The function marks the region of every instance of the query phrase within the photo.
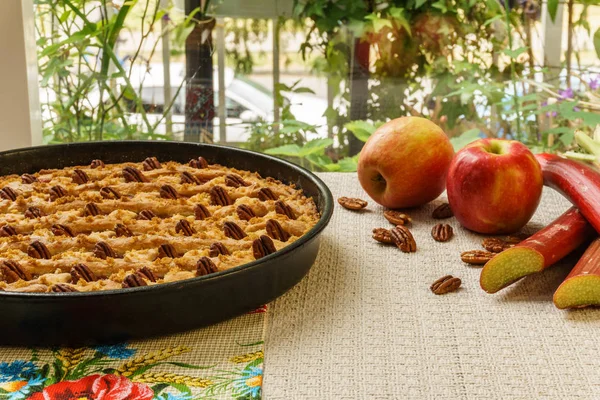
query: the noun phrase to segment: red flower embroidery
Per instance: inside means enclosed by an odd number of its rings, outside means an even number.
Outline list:
[[[92,375],[75,381],[65,381],[54,384],[47,387],[41,392],[36,393],[30,396],[28,400],[70,400],[75,399],[98,400],[150,400],[153,396],[153,391],[146,385],[138,383],[134,383],[125,377],[112,375]]]

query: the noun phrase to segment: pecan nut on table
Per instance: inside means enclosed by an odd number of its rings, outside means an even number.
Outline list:
[[[384,217],[391,223],[395,225],[405,225],[410,224],[412,220],[411,217],[406,214],[399,211],[393,210],[386,210],[384,213]]]
[[[448,203],[444,203],[439,206],[433,211],[432,216],[435,219],[445,219],[453,217],[453,213]]]
[[[493,258],[496,254],[488,251],[480,250],[472,250],[466,251],[461,253],[461,260],[466,263],[473,265],[483,265]]]
[[[372,232],[373,239],[384,244],[394,244],[402,251],[408,253],[417,251],[417,245],[413,235],[405,225],[413,221],[407,214],[394,210],[385,210],[384,215],[385,219],[396,226],[392,229],[380,228],[374,228]],[[430,290],[437,295],[442,295],[458,290],[462,283],[461,279],[451,275],[447,275],[438,279],[430,286]],[[475,251],[464,252],[461,257],[465,261],[474,264],[484,264],[496,254],[494,253],[481,250],[473,250]],[[453,229],[449,224],[436,224],[432,229],[431,235],[435,241],[442,242],[446,242],[450,240],[454,234]],[[344,197],[337,200],[346,208],[353,210],[361,209],[367,206],[367,202],[360,199],[351,199]],[[436,219],[446,219],[453,216],[452,212],[448,204],[445,203],[435,209],[432,216]],[[484,246],[493,247],[499,251],[512,246],[508,242],[495,238],[490,238],[484,241]],[[349,203],[351,207],[346,207]]]
[[[454,277],[451,275],[447,275],[437,280],[432,284],[430,288],[433,293],[437,295],[440,295],[455,291],[461,286],[462,281],[458,278]]]
[[[432,234],[433,239],[439,242],[445,242],[449,241],[452,237],[453,235],[453,231],[452,227],[448,224],[436,224],[432,229],[431,236]]]
[[[368,204],[368,202],[361,199],[355,198],[344,197],[340,197],[339,199],[338,197],[338,203],[343,207],[347,209],[356,211],[359,210],[364,209]]]
[[[499,253],[509,248],[514,246],[514,244],[508,242],[502,239],[498,238],[487,238],[482,241],[482,247],[488,251],[494,253]]]

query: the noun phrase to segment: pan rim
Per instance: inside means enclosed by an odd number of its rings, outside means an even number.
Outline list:
[[[261,157],[277,164],[282,164],[309,179],[316,185],[320,196],[323,196],[324,204],[323,210],[319,210],[321,215],[316,225],[293,243],[276,252],[254,261],[223,271],[198,277],[155,285],[130,288],[113,289],[102,291],[80,292],[48,293],[6,292],[0,290],[0,300],[15,300],[19,299],[53,301],[64,301],[75,299],[111,296],[132,296],[142,293],[155,293],[166,292],[205,281],[216,281],[222,278],[249,270],[258,268],[263,264],[278,258],[284,258],[292,252],[310,242],[322,232],[329,222],[333,213],[334,205],[333,196],[330,190],[322,180],[312,172],[302,167],[280,158],[250,150],[214,144],[162,140],[158,141],[128,140],[121,140],[117,141],[95,141],[34,146],[8,150],[0,152],[0,161],[3,156],[26,151],[40,151],[52,147],[76,148],[97,145],[117,146],[122,144],[143,146],[149,143],[164,143],[208,149],[216,148],[240,154],[246,154]]]

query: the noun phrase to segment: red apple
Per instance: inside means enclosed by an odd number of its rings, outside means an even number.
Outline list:
[[[358,176],[363,189],[378,203],[389,208],[405,208],[423,205],[439,196],[444,190],[447,173],[454,153],[453,148],[448,138],[441,128],[429,120],[418,117],[402,117],[388,122],[377,129],[367,141],[360,155],[358,163]]]
[[[528,222],[534,213],[539,203],[542,191],[543,179],[540,165],[526,146],[519,142],[499,139],[482,139],[472,143],[457,153],[451,165],[447,181],[447,193],[450,206],[457,220],[465,227],[473,231],[486,234],[502,234],[516,232]]]

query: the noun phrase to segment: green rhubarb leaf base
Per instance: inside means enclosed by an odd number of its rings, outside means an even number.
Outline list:
[[[522,278],[526,276],[544,270],[544,257],[538,252],[530,248],[522,247],[515,247],[502,252],[486,263],[481,273],[480,280],[480,285],[483,290],[489,293],[495,293]]]
[[[588,276],[575,276],[564,281],[555,292],[553,299],[555,306],[560,309],[575,308],[580,308],[590,306],[600,306],[600,276],[596,275],[590,275]]]

